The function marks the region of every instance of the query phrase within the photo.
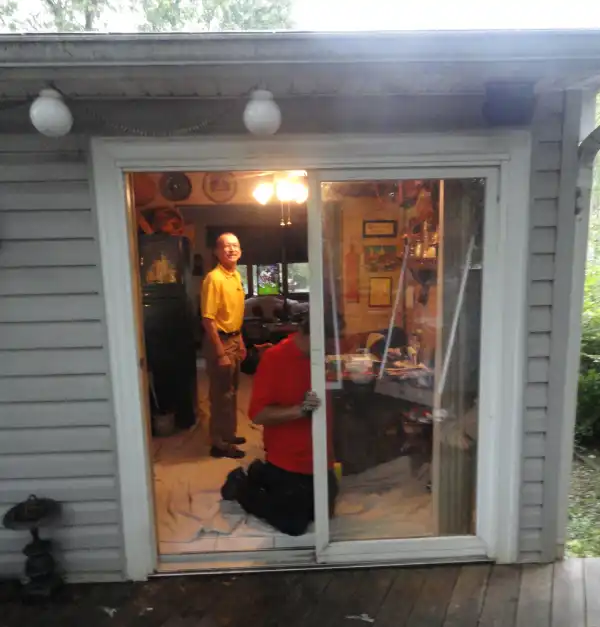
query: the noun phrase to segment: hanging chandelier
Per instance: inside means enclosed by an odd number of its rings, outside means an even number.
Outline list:
[[[280,227],[291,226],[291,204],[294,203],[298,205],[304,204],[308,198],[308,187],[306,181],[307,174],[306,171],[288,171],[290,172],[276,173],[274,174],[271,181],[264,181],[258,184],[252,193],[254,198],[260,205],[266,205],[274,201],[279,201],[281,209],[281,214]],[[287,220],[285,216],[287,208]]]
[[[271,182],[262,182],[257,185],[253,192],[254,199],[261,205],[266,205],[275,200],[284,203],[304,204],[308,198],[308,187],[306,181],[306,171],[292,171],[280,174],[276,174]]]

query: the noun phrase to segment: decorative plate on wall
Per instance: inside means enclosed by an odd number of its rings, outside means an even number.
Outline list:
[[[157,186],[155,181],[149,174],[136,172],[132,174],[132,179],[135,207],[143,207],[151,203],[155,198],[157,191]]]
[[[233,173],[229,172],[209,172],[204,175],[203,182],[203,191],[208,199],[217,204],[222,204],[230,202],[234,197],[237,191],[237,182]]]
[[[192,190],[192,185],[190,179],[182,172],[174,172],[170,173],[167,173],[161,176],[159,184],[161,195],[167,200],[174,202],[181,202],[188,199],[190,197]]]

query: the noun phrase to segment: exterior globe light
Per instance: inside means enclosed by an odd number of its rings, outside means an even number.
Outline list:
[[[53,89],[45,89],[40,91],[39,95],[30,107],[29,113],[31,122],[38,132],[48,137],[57,138],[68,134],[72,128],[73,122],[73,117],[69,108],[65,103],[60,93]]]
[[[281,111],[273,98],[273,94],[269,91],[265,90],[255,90],[252,94],[250,100],[247,104],[243,116],[244,124],[251,133],[257,135],[272,135],[277,132],[281,124]]]

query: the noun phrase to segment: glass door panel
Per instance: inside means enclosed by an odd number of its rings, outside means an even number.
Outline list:
[[[328,429],[316,430],[315,453],[329,451],[329,465],[339,481],[334,515],[328,521],[329,542],[467,536],[475,534],[481,295],[482,247],[485,179],[364,180],[328,181],[320,183],[322,247],[323,307],[320,313],[323,329]],[[318,437],[327,439],[317,447]]]

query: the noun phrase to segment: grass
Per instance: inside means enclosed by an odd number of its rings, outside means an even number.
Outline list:
[[[568,556],[577,557],[600,557],[600,454],[588,451],[583,451],[577,455],[574,461],[569,502],[568,540],[566,550]]]

